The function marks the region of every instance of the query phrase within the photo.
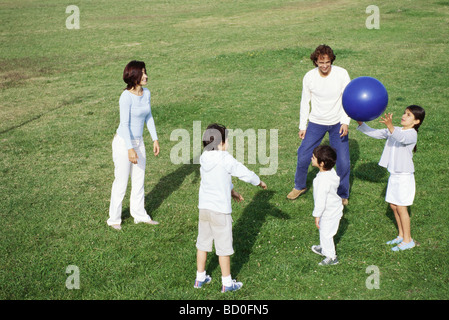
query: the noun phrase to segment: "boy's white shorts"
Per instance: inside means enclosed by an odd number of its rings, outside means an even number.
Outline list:
[[[207,252],[211,252],[213,243],[215,244],[215,251],[218,256],[228,256],[234,253],[233,247],[232,224],[232,219],[231,214],[225,214],[206,209],[199,209],[198,235],[196,245],[197,249]]]

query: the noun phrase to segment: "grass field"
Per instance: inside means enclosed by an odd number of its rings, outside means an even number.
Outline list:
[[[177,300],[447,300],[449,291],[448,181],[449,55],[449,0],[356,1],[208,0],[100,1],[59,1],[5,0],[0,2],[0,119],[0,300],[132,299]],[[318,267],[319,258],[309,248],[320,240],[312,217],[313,199],[311,190],[294,202],[285,199],[293,184],[298,138],[299,104],[303,75],[313,67],[308,55],[322,42],[331,46],[337,55],[336,64],[347,69],[351,77],[370,76],[380,79],[390,93],[388,111],[393,113],[396,126],[406,105],[417,104],[426,108],[427,116],[421,127],[415,159],[417,192],[411,211],[412,236],[421,244],[412,250],[395,253],[384,243],[397,235],[393,215],[384,200],[388,173],[377,165],[385,143],[357,133],[355,120],[350,124],[351,196],[336,238],[339,266]],[[235,251],[231,264],[232,276],[245,284],[239,292],[221,295],[218,259],[211,254],[206,268],[214,280],[206,289],[194,290],[199,174],[198,164],[173,164],[169,152],[178,142],[169,139],[175,129],[185,129],[193,136],[193,122],[201,121],[202,130],[211,122],[220,122],[232,129],[278,129],[278,166],[275,174],[260,177],[269,185],[265,192],[235,179],[234,186],[246,200],[233,205]],[[147,146],[146,209],[160,226],[135,225],[129,215],[129,194],[125,197],[122,229],[119,233],[106,225],[113,174],[111,141],[119,122],[118,99],[125,85],[121,78],[125,64],[134,58],[147,63],[153,111],[161,147],[160,157],[152,156],[149,132],[144,133]],[[379,6],[380,29],[366,28],[366,8],[372,4]],[[66,28],[66,6],[79,6],[80,29]],[[78,267],[80,289],[67,289],[68,266]],[[370,265],[378,268],[379,288],[369,289]],[[266,165],[245,163],[257,173]],[[311,168],[308,180],[310,185],[317,171]],[[369,125],[382,128],[376,120]]]

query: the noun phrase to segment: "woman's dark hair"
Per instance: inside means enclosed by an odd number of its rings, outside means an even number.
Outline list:
[[[313,62],[313,63],[316,67],[318,66],[316,62],[320,56],[328,55],[329,59],[331,60],[331,64],[333,63],[336,57],[332,49],[328,46],[324,44],[319,46],[315,49],[315,51],[311,54],[310,58]]]
[[[142,69],[145,69],[145,75],[146,73],[146,67],[144,62],[140,61],[133,60],[128,63],[125,68],[123,74],[123,79],[127,86],[124,90],[130,90],[140,83],[141,80],[143,75]]]
[[[420,126],[424,120],[425,116],[425,111],[422,107],[415,105],[411,105],[405,108],[407,109],[404,110],[409,110],[414,116],[415,120],[419,120],[419,123],[414,125],[414,127],[413,128],[418,132]],[[415,144],[415,146],[412,152],[416,152],[417,149]]]
[[[214,123],[209,125],[203,135],[203,145],[206,150],[218,150],[218,145],[220,145],[220,143],[225,143],[227,138],[228,131],[224,125],[216,124],[218,123]]]
[[[337,158],[337,154],[335,150],[331,147],[326,145],[322,145],[317,147],[313,150],[313,154],[317,159],[318,164],[324,163],[323,169],[327,170],[331,170],[334,166],[336,163]]]

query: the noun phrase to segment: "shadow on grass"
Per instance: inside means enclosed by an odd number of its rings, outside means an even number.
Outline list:
[[[335,236],[334,237],[334,245],[337,246],[337,245],[340,241],[341,237],[342,239],[348,227],[349,223],[344,214],[340,221],[338,230]],[[345,209],[344,210],[345,212]],[[319,242],[319,239],[318,240]]]
[[[354,169],[354,174],[358,179],[371,182],[378,183],[383,182],[388,171],[384,168],[379,166],[378,163],[374,162],[369,162],[359,165],[358,167],[355,171]]]
[[[268,216],[284,219],[289,219],[290,217],[273,205],[269,203],[275,192],[270,190],[265,190],[257,192],[252,201],[247,205],[239,219],[235,222],[233,228],[234,254],[231,258],[231,273],[234,277],[238,275],[244,265],[249,261],[252,250],[262,227]],[[212,272],[218,265],[218,257],[214,255],[206,269],[208,272]]]
[[[145,207],[150,217],[152,212],[156,211],[165,200],[167,198],[181,186],[185,178],[191,174],[195,172],[195,177],[193,183],[196,183],[200,176],[199,170],[200,164],[192,164],[192,158],[188,164],[184,164],[174,171],[160,179],[157,185],[146,195],[145,200]]]
[[[145,208],[147,212],[151,217],[151,218],[156,220],[152,213],[157,210],[166,199],[181,186],[185,178],[191,174],[195,172],[195,177],[194,184],[200,176],[199,171],[199,164],[192,164],[192,158],[188,164],[183,164],[177,169],[165,176],[161,178],[157,184],[153,188],[145,197]],[[130,211],[129,206],[122,211],[122,219],[124,220],[130,217]]]
[[[357,140],[353,139],[348,139],[350,156],[350,172],[349,185],[350,183],[349,189],[350,195],[352,187],[354,178],[354,169],[360,155],[360,151],[359,146]]]

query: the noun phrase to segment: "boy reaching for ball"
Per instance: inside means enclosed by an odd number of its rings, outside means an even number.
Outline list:
[[[232,279],[230,269],[230,256],[234,253],[233,246],[231,208],[231,197],[238,202],[244,200],[242,196],[233,189],[232,176],[238,177],[242,181],[267,189],[266,184],[253,172],[247,168],[226,151],[228,146],[226,127],[218,124],[210,124],[203,135],[203,142],[204,150],[200,158],[200,169],[201,181],[199,191],[199,212],[198,235],[196,244],[197,250],[197,274],[194,287],[199,288],[206,284],[211,282],[211,277],[205,272],[207,253],[212,251],[213,243],[218,256],[222,275],[222,292],[239,290],[243,284]]]
[[[319,168],[319,172],[313,182],[313,188],[314,206],[313,215],[315,218],[315,224],[319,230],[320,240],[320,245],[315,245],[311,247],[312,251],[325,257],[318,265],[333,265],[338,264],[338,260],[336,254],[335,246],[333,238],[337,232],[341,218],[343,214],[343,206],[341,197],[336,193],[340,183],[340,179],[333,167],[336,163],[337,155],[334,149],[329,146],[322,145],[315,148],[313,152],[312,161],[312,166]]]

